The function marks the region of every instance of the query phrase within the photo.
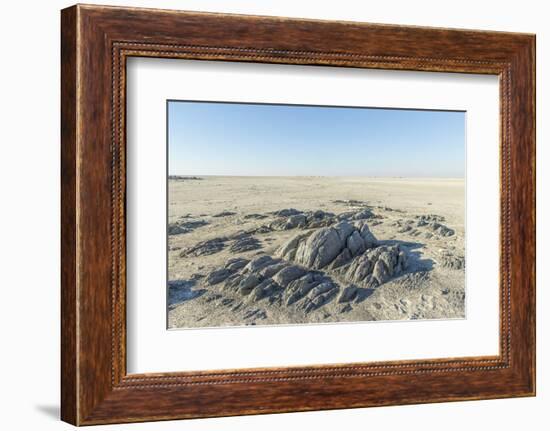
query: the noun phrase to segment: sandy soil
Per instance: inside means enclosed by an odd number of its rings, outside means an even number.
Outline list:
[[[168,263],[169,285],[169,328],[178,328],[378,320],[464,318],[464,280],[464,181],[460,179],[420,179],[341,177],[207,177],[169,179],[169,242]]]

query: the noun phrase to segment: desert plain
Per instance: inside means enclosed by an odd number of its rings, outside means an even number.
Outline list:
[[[262,325],[317,324],[321,323],[465,318],[465,185],[463,179],[433,178],[314,177],[170,176],[168,182],[168,325],[169,329]]]

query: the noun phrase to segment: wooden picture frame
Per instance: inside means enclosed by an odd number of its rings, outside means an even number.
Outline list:
[[[79,5],[62,10],[61,43],[62,234],[61,419],[75,425],[83,425],[406,404],[528,396],[535,395],[535,35],[523,34],[339,22]],[[499,75],[500,81],[501,156],[500,279],[500,354],[496,356],[277,368],[128,375],[126,371],[125,190],[125,64],[128,57],[135,56],[403,70],[455,72]]]

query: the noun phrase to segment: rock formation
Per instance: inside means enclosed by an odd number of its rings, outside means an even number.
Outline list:
[[[250,302],[267,300],[289,306],[293,306],[307,314],[321,307],[339,295],[339,302],[351,302],[357,295],[358,289],[372,289],[403,273],[407,266],[407,255],[398,245],[380,245],[370,230],[366,221],[361,219],[352,222],[344,220],[330,226],[304,230],[281,246],[273,256],[263,254],[252,259],[234,258],[227,261],[224,266],[209,273],[204,280],[206,284],[212,286],[220,285],[222,290],[240,294]],[[230,247],[246,249],[247,245],[255,243],[255,238],[242,233],[239,238],[233,238],[234,244]],[[211,240],[201,244],[192,251],[195,255],[207,249],[218,246],[219,242]],[[288,218],[303,215],[292,213]],[[321,219],[326,216],[316,217],[312,214],[313,218]],[[340,288],[342,284],[348,286],[344,289]]]

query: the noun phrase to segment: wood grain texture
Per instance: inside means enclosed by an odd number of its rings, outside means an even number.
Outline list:
[[[534,87],[535,39],[533,35],[230,15],[79,5],[62,11],[62,419],[76,425],[326,409],[535,395],[535,196]],[[280,368],[126,375],[125,324],[126,271],[125,246],[126,141],[125,136],[126,58],[137,56],[290,64],[494,74],[500,76],[501,132],[501,301],[500,354],[495,357],[442,358],[429,360]]]
[[[62,316],[61,335],[61,417],[66,421],[73,423],[77,422],[78,399],[77,390],[77,313],[76,282],[76,215],[77,211],[76,196],[76,96],[77,32],[76,8],[72,8],[62,14],[61,29],[61,207],[61,253],[62,257],[61,276],[62,289],[61,294],[61,312]]]

